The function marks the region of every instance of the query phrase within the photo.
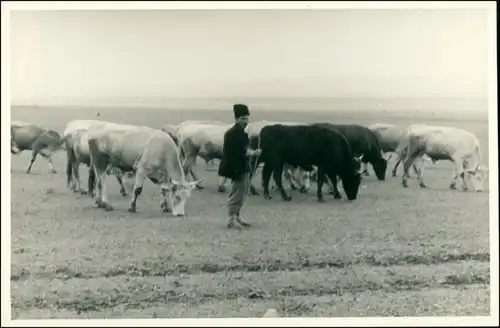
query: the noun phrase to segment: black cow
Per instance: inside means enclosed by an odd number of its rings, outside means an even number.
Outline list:
[[[313,125],[329,129],[333,129],[342,133],[347,139],[355,156],[363,155],[362,162],[365,163],[370,163],[373,167],[378,180],[384,181],[387,168],[387,160],[383,155],[382,149],[377,135],[371,130],[363,126],[355,124],[342,124],[320,123],[314,123]]]
[[[287,164],[307,170],[311,170],[313,165],[318,167],[317,197],[319,202],[323,202],[322,186],[325,181],[325,174],[334,182],[336,182],[336,176],[340,176],[346,196],[350,201],[357,198],[361,177],[360,170],[361,166],[360,159],[355,157],[346,138],[338,131],[317,126],[306,125],[302,126],[287,126],[278,124],[264,127],[260,134],[260,147],[262,151],[259,161],[264,163],[262,174],[262,182],[265,198],[270,200],[269,189],[269,181],[272,173],[276,184],[280,190],[282,198],[286,201],[291,201],[291,196],[287,195],[282,184],[283,165]]]

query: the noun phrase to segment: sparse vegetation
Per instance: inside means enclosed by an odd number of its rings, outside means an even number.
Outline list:
[[[412,178],[409,189],[402,189],[400,177],[378,182],[373,175],[364,179],[359,198],[351,203],[331,197],[322,205],[315,200],[315,183],[308,195],[292,191],[293,200],[287,204],[278,197],[266,201],[262,196],[250,196],[242,214],[254,227],[236,232],[226,229],[225,195],[218,193],[216,172],[205,172],[203,162],[197,168],[205,182],[206,190],[194,192],[187,205],[187,218],[174,218],[160,212],[160,192],[151,182],[147,182],[138,202],[138,213],[127,213],[128,198],[123,198],[114,179],[107,179],[109,197],[116,211],[106,212],[96,208],[89,196],[71,193],[66,187],[64,151],[52,158],[59,174],[51,175],[43,158],[37,159],[31,175],[23,173],[30,154],[12,155],[12,253],[11,282],[13,318],[111,318],[230,317],[261,316],[270,308],[276,309],[280,316],[394,316],[417,315],[488,315],[490,310],[489,233],[488,194],[448,190],[451,163],[428,165],[424,173],[430,189],[419,189]],[[188,119],[205,119],[230,120],[232,113],[206,112],[171,114],[157,110],[134,112],[123,109],[99,109],[104,117],[119,117],[123,123],[146,124],[155,127]],[[348,118],[337,113],[306,114],[256,113],[252,119],[352,122],[367,124],[378,122],[409,124],[414,121],[350,113]],[[61,110],[55,114],[40,111],[35,113],[13,110],[13,117],[26,121],[34,120],[62,131],[67,121],[84,115]],[[442,117],[440,123],[466,128],[478,136],[487,162],[488,137],[487,122],[446,122]],[[82,166],[80,174],[86,186],[87,169]]]

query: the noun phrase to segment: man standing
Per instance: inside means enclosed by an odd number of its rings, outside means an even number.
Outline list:
[[[249,175],[251,170],[249,156],[260,156],[261,149],[253,150],[249,149],[249,139],[247,134],[244,130],[248,124],[249,116],[249,110],[247,106],[243,104],[234,104],[233,109],[235,120],[235,125],[228,130],[224,136],[223,150],[222,159],[219,166],[218,175],[232,180],[232,188],[229,195],[228,204],[228,213],[229,217],[228,228],[236,228],[236,222],[245,227],[251,226],[240,218],[240,210],[247,192],[249,181]]]

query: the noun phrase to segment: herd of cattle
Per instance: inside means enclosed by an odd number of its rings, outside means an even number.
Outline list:
[[[461,178],[463,191],[468,189],[467,179],[471,180],[476,191],[482,191],[488,168],[483,165],[479,141],[474,134],[457,128],[416,124],[405,127],[388,124],[376,124],[367,127],[354,124],[341,124],[257,121],[249,123],[246,129],[250,140],[250,147],[263,149],[261,155],[251,160],[253,177],[258,166],[262,163],[262,185],[265,198],[270,199],[269,184],[271,175],[284,200],[292,200],[282,185],[282,177],[289,181],[291,188],[304,193],[309,190],[311,180],[317,180],[317,199],[324,202],[322,191],[325,182],[330,186],[330,192],[336,198],[341,198],[337,185],[337,177],[341,181],[344,192],[349,200],[357,199],[362,174],[368,175],[368,163],[372,166],[378,180],[385,180],[388,159],[395,154],[397,161],[392,170],[392,176],[396,176],[397,167],[403,162],[402,186],[408,187],[409,170],[412,166],[421,188],[425,188],[423,173],[424,162],[451,161],[454,167],[450,188],[455,189],[457,180]],[[33,124],[16,121],[11,122],[11,153],[16,154],[24,150],[32,151],[26,172],[29,173],[38,154],[47,159],[52,172],[56,173],[50,157],[58,150],[65,149],[67,162],[67,186],[75,192],[89,193],[99,207],[109,210],[113,209],[107,200],[106,175],[115,175],[123,196],[129,195],[121,178],[126,176],[135,178],[128,211],[134,212],[146,178],[159,186],[163,197],[161,207],[164,212],[170,212],[175,216],[185,214],[185,205],[193,189],[203,189],[202,182],[195,171],[196,158],[200,157],[208,163],[215,159],[221,159],[224,134],[233,124],[216,121],[186,121],[177,125],[166,125],[159,129],[143,126],[127,125],[98,120],[73,120],[67,124],[65,131],[61,133]],[[80,163],[89,166],[88,190],[82,188],[79,172]],[[227,180],[221,177],[218,187],[219,192],[225,192]],[[250,182],[249,191],[254,195],[258,195],[257,188]]]

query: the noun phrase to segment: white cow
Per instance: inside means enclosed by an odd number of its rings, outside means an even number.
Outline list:
[[[79,192],[82,194],[88,193],[81,187],[81,182],[79,172],[79,166],[83,163],[89,167],[88,189],[89,195],[93,195],[93,189],[95,176],[94,172],[90,169],[90,152],[88,142],[88,131],[94,129],[100,129],[107,126],[116,127],[120,127],[124,125],[106,121],[96,120],[73,120],[68,123],[63,134],[63,139],[65,143],[67,163],[66,169],[67,177],[67,186],[75,192]],[[120,192],[122,196],[127,197],[127,192],[122,180],[123,172],[117,169],[109,168],[108,174],[114,174],[120,186]]]
[[[91,157],[91,162],[96,174],[96,204],[108,211],[113,209],[107,199],[105,178],[107,167],[116,167],[125,172],[130,171],[135,172],[135,180],[133,192],[128,211],[135,212],[137,199],[141,193],[145,179],[147,178],[160,187],[163,198],[161,207],[165,213],[171,211],[174,216],[184,216],[186,201],[190,197],[192,189],[202,181],[186,182],[178,148],[169,135],[160,130],[147,127],[122,125],[120,126],[106,126],[102,129],[89,130],[89,145]]]
[[[220,122],[187,121],[178,125],[177,133],[178,143],[179,147],[183,156],[183,166],[186,176],[189,172],[194,180],[198,180],[197,174],[193,169],[197,156],[203,158],[207,164],[214,159],[221,159],[223,146],[224,135],[227,130],[234,125]],[[221,193],[225,191],[226,178],[220,177],[218,189]],[[203,189],[203,185],[198,185],[197,189]]]
[[[396,153],[399,143],[407,132],[407,127],[404,127],[392,124],[381,123],[376,123],[367,127],[374,132],[377,136],[379,140],[383,153]],[[401,162],[401,157],[396,156],[396,163],[392,170],[392,176],[395,177],[397,176],[397,169]],[[368,163],[364,163],[364,168],[363,172],[368,176]],[[431,162],[428,156],[424,155],[421,159],[427,162]],[[417,172],[417,166],[413,165],[414,172]],[[393,156],[391,155],[388,159],[389,159]],[[424,164],[420,162],[421,166]]]
[[[377,123],[367,127],[371,130],[376,134],[379,140],[381,148],[384,153],[396,153],[396,163],[392,169],[392,176],[394,177],[398,175],[396,173],[398,168],[401,163],[401,157],[397,155],[396,151],[401,140],[406,133],[409,127],[402,127],[397,125],[384,123]],[[433,161],[426,155],[425,155],[419,160],[419,164],[422,168],[425,162],[429,163]],[[368,176],[368,163],[364,163],[364,167],[363,172]],[[413,169],[416,174],[417,170],[417,164],[413,165]],[[388,160],[393,156],[391,155]]]
[[[450,160],[454,165],[454,169],[452,181],[450,185],[450,189],[455,189],[458,177],[462,178],[462,188],[464,191],[468,189],[467,182],[467,177],[471,179],[476,191],[482,191],[488,168],[482,164],[482,159],[479,141],[475,135],[467,131],[453,127],[435,126],[420,124],[415,124],[408,127],[407,131],[400,143],[398,147],[397,152],[402,158],[404,169],[402,180],[403,187],[407,188],[408,169],[413,164],[416,159],[421,158],[425,154],[434,162],[441,160]],[[426,186],[423,180],[421,168],[417,173],[420,187],[425,188]]]
[[[162,127],[161,130],[169,134],[173,139],[175,143],[179,146],[179,131],[182,127],[193,124],[214,124],[225,125],[226,123],[220,121],[212,120],[189,120],[183,122],[179,124],[167,124]],[[210,165],[214,165],[214,159],[201,158],[204,159],[206,165],[208,170]],[[192,179],[196,180],[196,175],[191,169],[188,173],[194,178]],[[181,148],[181,158],[183,162],[184,160],[185,156]]]

